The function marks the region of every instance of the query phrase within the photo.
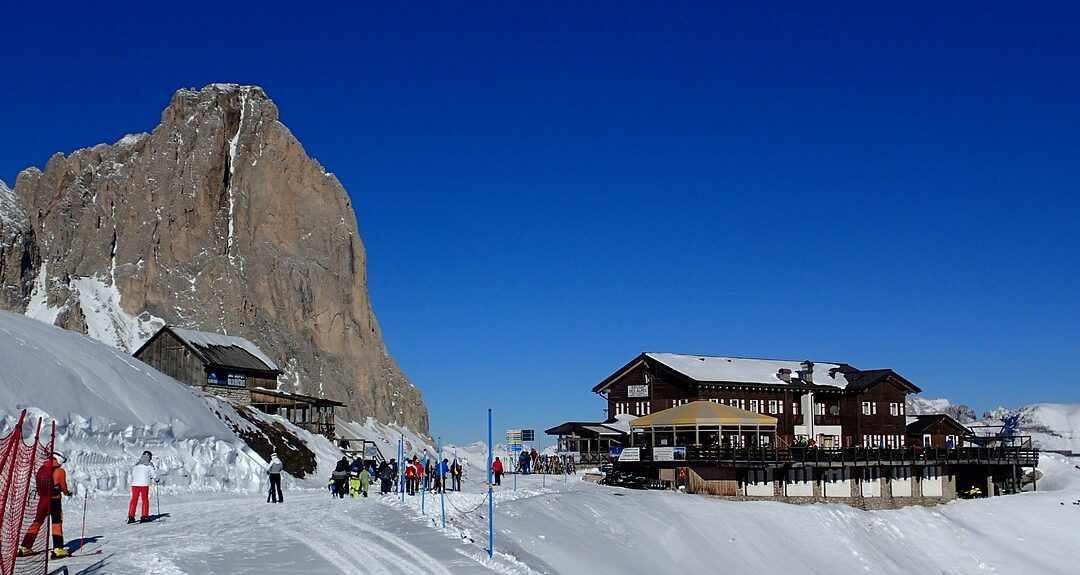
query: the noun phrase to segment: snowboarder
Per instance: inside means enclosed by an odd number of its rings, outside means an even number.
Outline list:
[[[160,479],[159,475],[152,462],[152,452],[147,450],[143,452],[140,458],[133,467],[132,472],[131,486],[132,492],[129,504],[127,524],[135,523],[135,513],[137,504],[141,499],[142,509],[141,521],[145,522],[150,520],[149,493],[149,486],[151,482],[158,483]]]
[[[272,453],[269,464],[266,471],[269,477],[269,491],[267,501],[268,503],[272,502],[279,503],[283,503],[283,496],[281,488],[281,474],[283,465],[279,458],[277,453]]]
[[[500,458],[496,457],[492,465],[492,470],[494,477],[494,485],[501,485],[501,477],[503,473],[503,465]]]
[[[18,556],[33,554],[32,548],[42,525],[47,517],[51,519],[52,543],[52,558],[68,557],[70,553],[64,548],[63,527],[62,495],[72,496],[66,480],[66,473],[62,466],[67,460],[61,453],[54,452],[37,471],[35,481],[39,497],[34,519],[28,529],[18,550]]]

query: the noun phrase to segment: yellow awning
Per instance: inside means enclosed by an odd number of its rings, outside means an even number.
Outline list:
[[[777,418],[709,401],[695,401],[655,413],[629,421],[631,428],[667,427],[672,426],[703,426],[726,425],[733,426],[737,425],[746,426],[776,426]]]

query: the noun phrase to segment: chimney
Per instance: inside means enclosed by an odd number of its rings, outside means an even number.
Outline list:
[[[787,368],[782,368],[777,372],[777,377],[786,383],[790,383],[791,381],[792,370]]]
[[[813,384],[813,373],[814,363],[811,361],[807,360],[801,363],[802,369],[802,378],[806,383]]]

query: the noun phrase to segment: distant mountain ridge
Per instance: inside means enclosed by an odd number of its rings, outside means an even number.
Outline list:
[[[908,396],[906,403],[906,410],[907,414],[912,416],[934,414],[946,414],[962,423],[967,423],[975,421],[977,419],[975,411],[966,405],[961,404],[957,405],[952,403],[946,399],[932,399],[915,396]]]
[[[349,405],[342,415],[360,420],[368,416],[427,433],[429,416],[418,389],[408,382],[385,347],[367,292],[366,258],[350,199],[336,178],[305,153],[301,145],[278,119],[278,109],[259,87],[215,83],[200,90],[178,90],[153,131],[50,158],[43,171],[32,167],[19,174],[13,190],[0,189],[0,307],[79,332],[131,353],[164,323],[246,337],[266,351],[283,368],[282,389],[339,400]]]
[[[1016,409],[998,407],[987,411],[980,417],[976,417],[974,410],[963,404],[954,404],[946,399],[932,399],[917,397],[909,397],[906,404],[908,416],[944,413],[975,429],[988,428],[997,432],[994,428],[1000,427],[1006,418],[1016,415],[1020,416],[1016,434],[1031,437],[1034,445],[1039,448],[1049,450],[1080,452],[1080,404],[1065,404],[1047,403],[1029,404]]]

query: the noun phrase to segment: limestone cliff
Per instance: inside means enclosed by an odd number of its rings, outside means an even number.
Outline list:
[[[271,355],[285,371],[280,389],[337,399],[350,405],[344,416],[359,419],[368,416],[427,432],[428,416],[418,390],[408,382],[386,350],[367,292],[365,253],[349,197],[337,179],[311,158],[278,118],[278,109],[259,88],[216,83],[201,90],[178,90],[152,133],[126,136],[118,142],[53,156],[42,171],[32,167],[19,174],[13,193],[0,189],[0,306],[81,332],[131,352],[164,323],[248,337]]]

